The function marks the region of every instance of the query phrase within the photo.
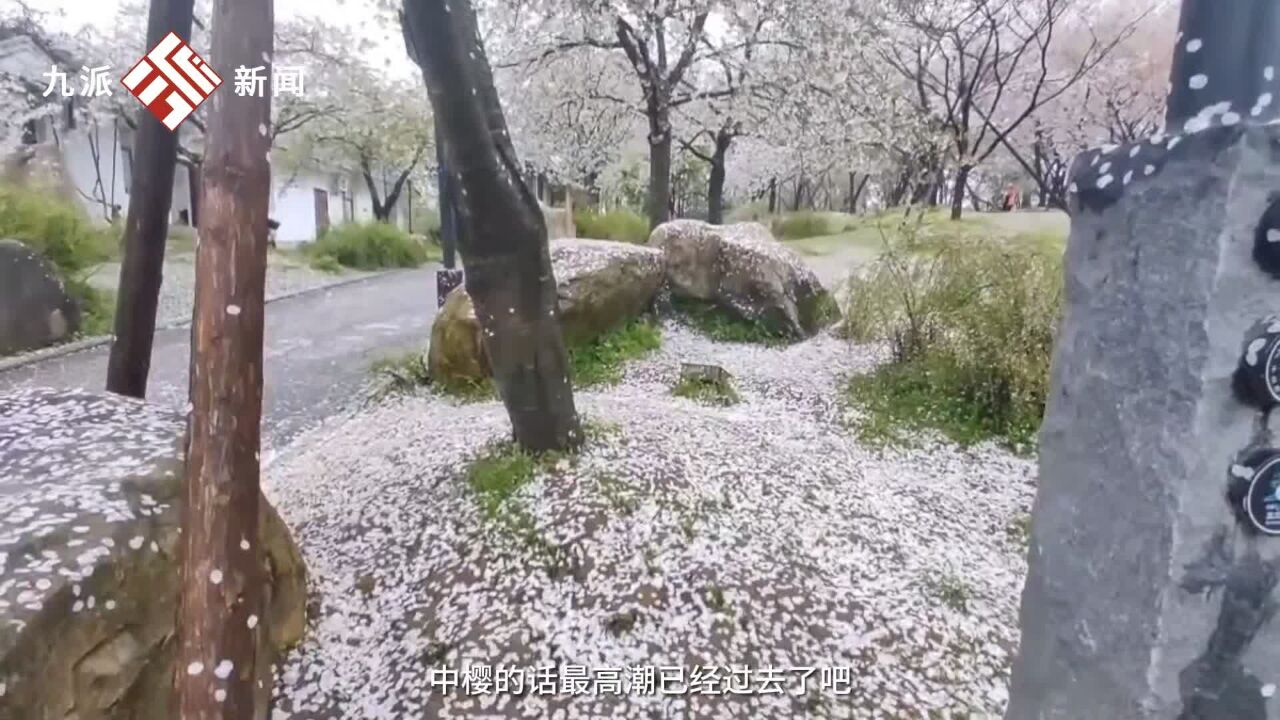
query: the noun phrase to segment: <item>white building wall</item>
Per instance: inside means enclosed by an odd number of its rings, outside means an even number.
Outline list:
[[[276,232],[276,241],[278,245],[293,244],[315,241],[317,230],[316,226],[314,190],[318,187],[324,189],[322,179],[313,175],[301,173],[287,180],[273,179],[273,184],[278,186],[272,194],[269,216],[281,224]]]

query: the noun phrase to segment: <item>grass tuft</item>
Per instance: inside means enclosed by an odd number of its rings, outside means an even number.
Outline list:
[[[672,308],[683,321],[697,331],[717,342],[755,343],[770,346],[785,344],[790,339],[770,329],[761,322],[747,320],[733,315],[712,303],[672,296],[671,300]]]
[[[893,360],[868,374],[850,379],[845,396],[863,411],[859,432],[865,440],[901,445],[915,431],[931,427],[964,446],[994,438],[1018,453],[1033,450],[1048,391],[1050,357],[1061,306],[1061,257],[1030,248],[1014,248],[994,243],[957,241],[926,254],[891,246],[865,273],[849,280],[843,332],[852,340],[887,344]]]
[[[559,577],[572,562],[566,549],[549,541],[538,529],[534,518],[527,508],[519,501],[518,492],[534,479],[539,471],[549,471],[569,456],[564,453],[551,452],[536,454],[526,452],[510,440],[491,444],[477,457],[473,459],[466,472],[466,481],[484,519],[513,540],[544,565],[547,572],[554,577]]]
[[[740,398],[729,380],[720,381],[708,378],[698,378],[686,377],[680,379],[672,389],[673,395],[690,399],[703,404],[717,406],[730,406],[740,402]]]
[[[627,361],[641,358],[661,347],[661,332],[659,326],[647,319],[635,319],[594,339],[568,347],[572,377],[575,385],[581,387],[615,384],[622,379],[624,365]]]

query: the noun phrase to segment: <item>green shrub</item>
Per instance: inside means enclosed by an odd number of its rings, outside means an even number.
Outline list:
[[[863,435],[892,440],[900,428],[935,427],[957,442],[969,443],[997,437],[1016,449],[1030,448],[1044,410],[1052,345],[1061,308],[1061,257],[1029,249],[988,242],[957,241],[926,255],[901,252],[892,246],[864,273],[848,282],[844,333],[853,340],[887,342],[893,360],[868,376],[854,377],[849,384],[850,396],[868,412],[862,428]]]
[[[111,334],[114,329],[114,320],[116,305],[116,292],[97,288],[77,277],[65,279],[64,284],[68,293],[76,302],[81,312],[79,334],[85,337],[94,337]]]
[[[628,209],[617,209],[602,213],[588,208],[575,211],[574,218],[577,236],[583,238],[609,240],[639,244],[646,244],[650,235],[648,221],[642,216]]]
[[[343,267],[339,261],[332,255],[319,255],[312,258],[310,265],[314,269],[323,272],[334,274],[338,274],[343,271]]]
[[[363,270],[416,267],[431,258],[431,250],[428,244],[416,241],[400,228],[390,223],[371,222],[345,224],[331,228],[320,236],[308,249],[314,264],[318,262],[329,268],[333,264],[320,258],[328,257],[341,266]]]
[[[645,319],[635,319],[590,341],[570,346],[568,350],[574,385],[585,387],[602,384],[612,384],[621,380],[624,362],[639,358],[659,348],[661,344],[661,333],[657,325]]]
[[[774,218],[770,225],[774,236],[780,239],[793,240],[829,235],[843,231],[845,227],[845,221],[841,215],[839,222],[833,225],[832,214],[813,211],[798,211]]]
[[[753,343],[768,345],[786,344],[788,338],[771,330],[763,322],[747,320],[733,315],[712,303],[676,297],[671,297],[672,309],[689,325],[712,340],[723,342]]]
[[[0,186],[0,237],[16,239],[36,250],[51,262],[66,277],[83,271],[110,258],[116,249],[116,232],[112,228],[100,229],[95,227],[81,208],[51,195],[9,186]]]

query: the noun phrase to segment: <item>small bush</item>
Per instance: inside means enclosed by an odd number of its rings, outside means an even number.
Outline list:
[[[592,340],[568,348],[573,381],[577,386],[588,387],[595,385],[616,383],[621,380],[624,365],[626,361],[640,358],[661,347],[661,333],[659,327],[646,319],[635,319]]]
[[[703,404],[721,406],[730,406],[740,402],[739,396],[729,381],[718,381],[707,378],[690,378],[686,377],[679,380],[672,390],[673,395],[690,399]]]
[[[114,329],[114,321],[116,305],[116,292],[99,289],[78,278],[72,278],[63,281],[68,293],[76,302],[80,310],[80,322],[79,335],[86,337],[94,337],[111,334]]]
[[[580,209],[575,212],[574,218],[577,237],[583,238],[609,240],[637,244],[646,244],[650,234],[647,219],[631,210],[617,209],[602,213],[589,209]]]
[[[774,219],[771,224],[772,233],[779,239],[795,240],[834,234],[844,230],[845,222],[842,218],[834,227],[831,214],[813,211],[798,211]]]
[[[319,255],[312,259],[310,265],[314,270],[334,274],[340,274],[344,269],[340,262],[332,255]]]
[[[901,428],[935,427],[957,442],[969,443],[998,437],[1015,449],[1030,449],[1044,409],[1052,345],[1061,308],[1061,258],[1031,249],[1013,249],[993,243],[957,241],[927,256],[909,254],[890,248],[866,273],[849,281],[843,332],[853,340],[886,342],[893,360],[871,374],[850,380],[849,395],[868,412],[861,430],[866,437],[893,440]]]
[[[416,267],[430,259],[431,251],[428,244],[416,241],[400,228],[390,223],[370,222],[345,224],[331,228],[308,247],[314,267],[318,261],[324,267],[332,267],[332,261],[344,267],[363,270]]]
[[[726,342],[754,343],[768,345],[776,345],[786,343],[788,338],[770,329],[761,322],[747,320],[733,315],[712,303],[693,300],[673,296],[671,300],[672,308],[686,323],[712,340]]]
[[[66,277],[86,270],[110,258],[115,251],[117,242],[116,232],[111,228],[96,228],[81,208],[50,195],[15,187],[0,186],[0,237],[16,239],[36,250],[52,263]]]

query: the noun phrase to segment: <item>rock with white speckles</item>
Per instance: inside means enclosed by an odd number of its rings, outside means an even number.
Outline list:
[[[45,718],[171,720],[168,703],[172,678],[174,620],[179,586],[178,564],[180,508],[183,497],[183,416],[131,399],[104,393],[34,389],[0,396],[0,682],[7,688],[0,700],[0,718]],[[264,682],[269,686],[270,664],[280,651],[298,641],[304,628],[305,572],[299,551],[274,509],[264,501],[262,518],[264,559],[270,582],[259,638]]]
[[[674,296],[710,302],[740,318],[758,324],[777,336],[799,339],[810,337],[838,318],[838,311],[829,293],[799,256],[775,240],[767,228],[757,222],[718,226],[694,220],[677,220],[660,225],[650,236],[649,245],[663,248],[668,283]]]
[[[18,241],[0,239],[0,356],[39,348],[65,340],[79,329],[80,312],[76,303],[67,292],[61,280],[50,263],[36,252]]]
[[[1160,172],[1107,188],[1105,197],[1084,182],[1071,206],[1072,228],[1065,263],[1066,306],[1055,349],[1051,390],[1040,440],[1040,484],[1034,512],[1028,577],[1021,604],[1022,652],[1014,668],[1007,720],[1102,718],[1261,720],[1272,717],[1260,692],[1280,668],[1280,624],[1272,619],[1280,576],[1280,541],[1260,536],[1238,518],[1227,491],[1244,474],[1239,456],[1256,443],[1276,444],[1259,412],[1235,398],[1231,381],[1254,323],[1276,312],[1277,284],[1251,256],[1280,183],[1279,126],[1214,127],[1184,138],[1175,153],[1162,156]]]
[[[550,252],[557,284],[558,312],[566,344],[587,341],[639,315],[651,306],[663,279],[663,266],[660,252],[652,248],[610,241],[579,239],[562,239],[551,242]],[[451,291],[433,324],[431,344],[428,354],[428,369],[433,378],[474,381],[490,377],[491,369],[483,345],[483,332],[472,303],[464,288]]]

